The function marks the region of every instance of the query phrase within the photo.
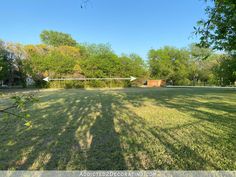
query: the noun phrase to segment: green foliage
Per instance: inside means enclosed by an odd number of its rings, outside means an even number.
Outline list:
[[[220,84],[224,86],[227,85],[233,85],[236,80],[236,58],[235,56],[233,57],[225,55],[226,56],[221,56],[223,57],[219,60],[219,64],[216,68],[215,66],[215,72],[218,77],[220,81]]]
[[[10,66],[7,60],[7,52],[5,48],[4,49],[4,44],[0,39],[0,80],[4,80],[8,75],[10,68]]]
[[[48,76],[55,77],[62,77],[67,76],[76,72],[80,72],[79,70],[79,66],[75,67],[80,59],[80,51],[78,47],[65,46],[55,47],[50,47],[43,45],[34,46],[30,45],[31,46],[26,46],[25,49],[27,51],[28,55],[27,59],[25,60],[24,61],[25,70],[27,71],[27,74],[32,76],[38,86],[47,86],[45,82],[41,79]]]
[[[182,50],[167,46],[163,48],[158,50],[154,50],[154,49],[150,50],[148,55],[149,59],[149,64],[151,76],[153,78],[160,79],[164,79],[168,81],[172,81],[174,85],[175,84],[180,85],[189,83],[188,82],[187,76],[188,78],[188,70],[187,72],[188,66],[188,51],[184,50]]]
[[[193,44],[187,49],[178,49],[171,47],[165,47],[161,49],[155,50],[153,49],[149,51],[149,65],[151,77],[157,79],[164,79],[171,84],[178,85],[232,85],[236,79],[234,73],[236,71],[235,62],[235,57],[222,54],[217,54],[213,53],[211,49],[201,48],[194,44]]]
[[[200,82],[198,81],[203,82],[203,85],[207,84],[210,85],[217,85],[219,84],[218,79],[216,75],[215,69],[219,64],[219,60],[221,57],[222,56],[217,54],[205,55],[205,54],[204,50],[203,53],[199,53],[198,55],[192,55],[192,51],[190,51],[189,71],[189,78],[194,86]],[[199,50],[197,51],[201,51],[203,50]]]
[[[218,65],[214,67],[215,80],[217,80],[218,84],[222,85],[230,85],[234,83],[236,79],[235,76],[236,67],[235,63],[236,45],[236,0],[214,0],[214,5],[206,7],[206,13],[209,17],[205,20],[201,19],[203,20],[198,21],[198,27],[195,27],[195,33],[200,36],[200,46],[208,46],[206,47],[212,46],[214,49],[223,50],[229,53],[232,56],[222,56],[218,61]]]
[[[119,67],[119,61],[118,56],[115,55],[109,48],[102,46],[96,46],[95,48],[91,48],[94,46],[88,46],[87,50],[87,54],[86,58],[84,57],[80,64],[81,64],[82,74],[86,76],[87,77],[98,77],[98,78],[114,76],[120,72],[117,70]]]
[[[214,5],[212,6],[208,6],[205,10],[208,17],[206,20],[201,19],[203,20],[198,21],[198,27],[194,28],[196,34],[200,35],[200,45],[203,46],[207,47],[212,46],[216,49],[223,50],[234,53],[235,51],[236,53],[236,1],[234,0],[214,0]]]
[[[40,37],[42,41],[44,44],[58,47],[59,46],[76,46],[77,42],[71,37],[71,35],[65,33],[49,30],[44,30],[40,35]]]
[[[119,57],[113,52],[109,45],[105,44],[94,45],[96,44],[88,45],[89,44],[81,45],[81,44],[75,47],[69,46],[50,47],[45,45],[40,45],[32,46],[34,45],[25,46],[25,49],[28,54],[26,60],[24,60],[25,71],[27,71],[27,75],[31,75],[36,82],[37,86],[46,87],[75,88],[74,87],[80,88],[87,87],[119,87],[130,86],[129,82],[123,81],[77,81],[52,81],[49,83],[45,83],[42,79],[45,77],[57,77],[61,78],[72,77],[100,78],[115,77],[128,77],[132,76],[139,77],[141,81],[147,77],[147,71],[146,67],[142,58],[135,54],[131,54],[130,56],[123,56]]]
[[[16,95],[11,97],[12,101],[13,101],[12,105],[9,106],[3,109],[0,109],[0,113],[3,114],[7,115],[11,115],[21,119],[23,122],[24,120],[24,125],[28,126],[28,127],[32,126],[32,121],[28,120],[31,116],[27,111],[26,109],[29,105],[34,103],[40,100],[37,99],[34,94],[29,94],[27,95]],[[15,109],[18,112],[14,112]]]
[[[121,71],[125,73],[127,77],[130,76],[134,76],[140,78],[145,78],[147,75],[147,71],[146,66],[144,62],[141,57],[135,54],[132,54],[128,56],[123,55],[125,56],[120,57],[120,61],[122,66],[122,70]]]
[[[26,78],[28,77],[33,79],[36,87],[45,88],[52,87],[69,88],[100,87],[113,87],[138,86],[143,84],[148,78],[159,79],[165,79],[168,83],[176,85],[203,85],[207,84],[214,85],[231,85],[235,80],[236,69],[235,68],[235,57],[216,54],[210,48],[203,48],[193,44],[185,49],[180,49],[168,46],[157,50],[151,49],[148,54],[148,67],[142,58],[135,54],[117,56],[108,44],[79,44],[71,41],[71,37],[66,34],[53,31],[44,31],[40,34],[45,42],[45,44],[35,45],[28,45],[24,46],[17,44],[0,42],[0,79],[2,84],[9,85],[19,85],[26,86]],[[86,78],[129,77],[132,76],[139,78],[132,83],[125,81],[67,81],[65,82],[57,81],[46,82],[42,79],[46,77],[57,78],[69,78],[78,77]]]
[[[7,43],[0,41],[0,80],[4,81],[2,82],[11,86],[14,85],[21,85],[25,86],[25,73],[23,69],[23,65],[22,61],[25,57],[25,52],[24,54],[23,46],[19,44]]]
[[[192,59],[193,58],[195,60],[205,60],[213,54],[213,51],[209,48],[200,47],[196,44],[194,43],[190,45],[189,48],[190,54]]]

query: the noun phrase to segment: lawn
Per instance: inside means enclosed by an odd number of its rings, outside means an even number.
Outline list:
[[[79,89],[57,90],[52,91],[48,90],[37,93],[40,101],[29,108],[33,125],[28,129],[18,118],[0,116],[0,170],[21,169],[76,170],[117,170],[126,169],[133,170],[137,169],[180,170],[236,170],[236,90],[216,89],[171,88],[155,89],[131,88],[129,89],[105,90],[83,90]],[[0,108],[8,105],[10,93],[1,95]]]

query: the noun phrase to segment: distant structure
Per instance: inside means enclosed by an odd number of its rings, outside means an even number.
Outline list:
[[[162,87],[166,85],[166,81],[164,80],[147,80],[147,87]]]
[[[31,76],[28,76],[26,79],[26,85],[28,86],[32,86],[36,83],[35,82]]]

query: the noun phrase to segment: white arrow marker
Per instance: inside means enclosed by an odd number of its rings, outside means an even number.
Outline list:
[[[43,80],[47,82],[52,81],[58,81],[62,80],[60,81],[67,80],[128,80],[133,81],[137,79],[136,77],[131,76],[128,78],[51,78],[47,77],[43,79]]]

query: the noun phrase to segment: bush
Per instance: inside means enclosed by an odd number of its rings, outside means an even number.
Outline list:
[[[131,87],[132,83],[129,81],[118,81],[114,80],[110,81],[97,80],[94,80],[90,81],[51,81],[47,84],[44,85],[43,88],[102,88],[119,87]]]
[[[191,85],[191,81],[188,79],[185,78],[177,81],[176,80],[176,85],[187,85],[185,86],[190,85]]]

